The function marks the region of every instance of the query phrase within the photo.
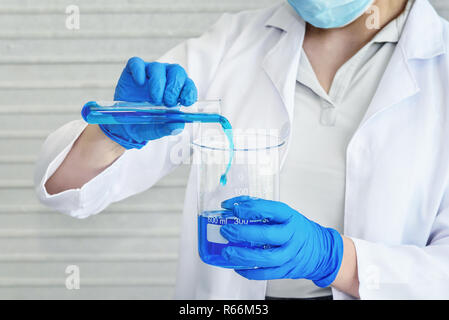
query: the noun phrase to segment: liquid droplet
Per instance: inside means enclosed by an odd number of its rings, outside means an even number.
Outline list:
[[[220,184],[224,186],[225,184],[226,186],[227,180],[226,174],[222,174],[224,175],[221,175],[220,182]]]

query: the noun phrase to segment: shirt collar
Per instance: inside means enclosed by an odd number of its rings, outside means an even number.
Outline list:
[[[374,43],[398,43],[406,23],[408,17],[415,0],[409,0],[406,5],[406,7],[403,11],[398,17],[391,21],[377,33],[374,37],[371,42]]]

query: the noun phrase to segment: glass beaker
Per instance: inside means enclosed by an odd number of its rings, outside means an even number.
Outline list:
[[[239,219],[232,215],[232,211],[225,210],[221,206],[222,201],[242,195],[272,200],[279,200],[280,151],[285,142],[278,136],[257,132],[240,134],[234,133],[234,149],[233,160],[227,176],[227,181],[225,185],[220,184],[220,177],[228,163],[230,152],[228,140],[223,134],[211,134],[211,130],[206,131],[202,129],[198,138],[193,142],[194,156],[194,165],[198,166],[197,174],[198,190],[197,208],[198,212],[198,246],[199,254],[203,262],[220,267],[237,269],[243,267],[230,264],[221,255],[222,250],[228,246],[252,247],[252,243],[231,243],[220,234],[221,226],[228,224],[255,224],[266,223],[267,221]]]

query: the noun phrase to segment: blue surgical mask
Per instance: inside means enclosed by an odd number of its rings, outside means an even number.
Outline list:
[[[370,7],[374,0],[288,0],[289,3],[295,10],[305,21],[318,28],[323,28],[327,29],[332,28],[339,28],[347,25],[354,21],[361,16]]]

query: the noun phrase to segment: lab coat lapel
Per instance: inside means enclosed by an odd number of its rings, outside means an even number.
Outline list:
[[[294,98],[296,79],[301,50],[305,32],[305,22],[293,11],[289,5],[285,4],[268,20],[266,27],[274,27],[283,31],[279,41],[267,54],[263,61],[263,68],[275,87],[279,94],[283,104],[287,111],[289,118],[289,125],[291,126],[293,120],[294,104]]]
[[[441,19],[427,0],[417,0],[412,8],[402,34],[401,38],[381,81],[370,105],[360,125],[360,128],[370,120],[383,111],[417,94],[420,90],[418,83],[414,76],[410,62],[413,59],[429,59],[445,52],[443,37]]]
[[[424,66],[426,59],[431,59],[445,53],[445,45],[443,35],[444,30],[441,19],[427,0],[417,0],[411,10],[402,35],[394,53],[362,122],[349,143],[347,150],[347,161],[345,215],[345,234],[354,234],[361,227],[354,217],[360,217],[360,213],[352,212],[350,208],[355,207],[357,202],[364,201],[362,197],[357,197],[356,187],[361,182],[357,172],[358,168],[351,164],[357,162],[358,156],[356,139],[364,133],[363,127],[369,122],[380,117],[386,110],[395,106],[420,92],[422,86],[419,82],[427,80],[418,78],[419,68]],[[412,103],[407,105],[403,103],[404,107],[412,107]]]
[[[367,122],[378,114],[390,107],[395,105],[409,97],[414,95],[419,92],[419,88],[414,77],[409,68],[408,63],[401,50],[397,48],[394,53],[388,66],[381,80],[371,103],[359,127],[361,127]]]

